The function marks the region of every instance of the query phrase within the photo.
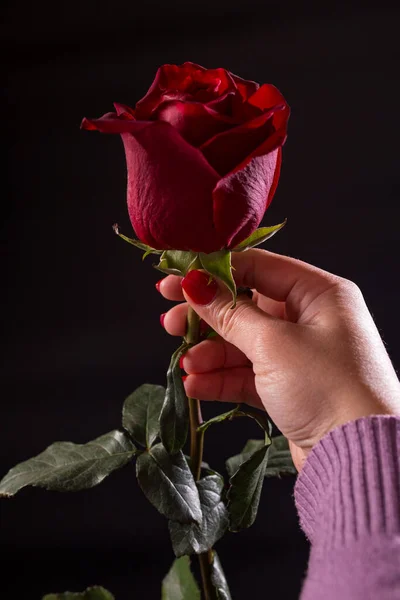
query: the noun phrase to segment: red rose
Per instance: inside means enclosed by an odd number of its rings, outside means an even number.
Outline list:
[[[154,81],[146,95],[136,105],[135,109],[115,103],[116,113],[108,113],[99,119],[84,119],[81,127],[85,129],[121,134],[125,149],[128,173],[128,211],[134,230],[141,241],[157,249],[191,250],[208,253],[224,248],[233,248],[256,229],[272,199],[278,182],[281,162],[281,149],[286,137],[289,108],[280,92],[272,85],[244,80],[224,69],[208,69],[189,62],[179,65],[165,65],[159,68]]]

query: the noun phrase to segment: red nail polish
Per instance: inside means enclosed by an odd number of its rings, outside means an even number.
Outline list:
[[[182,287],[188,296],[192,299],[194,303],[201,305],[207,305],[215,298],[218,288],[217,282],[206,273],[198,270],[191,270],[181,282]]]
[[[183,375],[182,377],[182,381],[185,382],[186,378],[187,380],[188,375]]]
[[[183,363],[184,355],[182,355],[179,360],[179,367],[184,370]]]
[[[159,293],[160,291],[160,287],[161,283],[163,280],[164,279],[160,279],[155,285],[155,289],[156,288]]]
[[[164,327],[164,324],[166,313],[162,313],[160,316],[160,322],[162,327]]]

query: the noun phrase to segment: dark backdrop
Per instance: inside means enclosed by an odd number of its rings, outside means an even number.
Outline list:
[[[288,226],[268,244],[269,249],[294,256],[353,280],[361,287],[396,366],[400,364],[398,305],[399,186],[397,140],[399,136],[398,43],[399,14],[381,2],[374,9],[365,2],[349,4],[271,3],[259,0],[204,0],[199,4],[182,1],[115,2],[101,8],[98,2],[29,3],[24,0],[3,6],[2,53],[5,68],[2,145],[8,160],[3,180],[2,229],[3,258],[2,291],[3,359],[1,369],[1,475],[17,462],[38,453],[54,440],[87,441],[119,425],[121,403],[142,382],[164,383],[169,356],[177,343],[160,328],[158,316],[168,305],[153,288],[160,274],[141,261],[141,253],[120,241],[110,230],[116,220],[129,235],[125,203],[125,162],[119,138],[79,131],[82,116],[98,116],[112,109],[113,100],[131,105],[146,92],[160,63],[194,61],[208,67],[222,66],[246,78],[276,84],[293,107],[280,185],[264,224],[275,224],[288,216]],[[165,520],[149,505],[135,483],[133,467],[126,467],[92,490],[67,496],[29,488],[12,500],[1,502],[2,594],[9,599],[38,599],[47,591],[78,590],[97,582],[109,587],[118,599],[159,598],[160,581],[173,561]],[[227,536],[218,546],[235,598],[297,598],[307,562],[308,546],[298,524],[292,496],[293,479],[266,482],[256,525],[245,533]],[[206,458],[222,470],[224,457],[236,452],[247,437],[257,435],[252,424],[240,423],[214,429],[207,437]],[[207,406],[207,415],[222,408]]]

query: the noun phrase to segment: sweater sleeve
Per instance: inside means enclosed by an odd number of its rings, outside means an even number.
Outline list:
[[[400,417],[379,415],[366,417],[348,423],[330,432],[314,447],[297,479],[294,495],[302,529],[311,543],[308,571],[304,582],[300,600],[394,600],[400,600]]]

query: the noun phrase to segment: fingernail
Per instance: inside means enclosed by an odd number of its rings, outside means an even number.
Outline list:
[[[209,304],[216,296],[218,289],[217,282],[206,273],[198,270],[191,270],[181,282],[182,288],[193,301],[195,303],[203,306]]]
[[[162,313],[160,316],[160,322],[162,327],[164,327],[164,324],[166,313]]]
[[[185,355],[182,355],[179,360],[179,367],[184,370],[183,364],[184,356]]]
[[[188,375],[183,375],[182,377],[182,381],[185,382],[186,378],[187,380]]]
[[[160,287],[161,283],[163,280],[164,279],[160,279],[155,285],[156,290],[159,292],[160,292]]]

